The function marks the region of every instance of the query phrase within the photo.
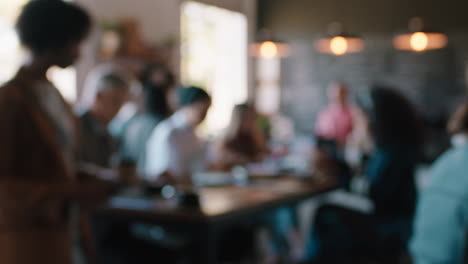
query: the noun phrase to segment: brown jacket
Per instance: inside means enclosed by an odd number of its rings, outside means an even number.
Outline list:
[[[0,262],[7,264],[27,264],[48,263],[67,264],[71,263],[71,251],[72,245],[69,210],[70,201],[68,191],[74,181],[73,173],[66,166],[55,130],[50,119],[41,108],[34,90],[36,84],[23,78],[20,71],[15,79],[0,88]],[[71,118],[73,112],[69,111]]]

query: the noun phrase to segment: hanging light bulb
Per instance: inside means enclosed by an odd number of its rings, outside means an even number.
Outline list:
[[[445,47],[448,43],[448,37],[443,33],[434,31],[430,31],[425,28],[424,21],[420,18],[412,18],[409,23],[409,27],[410,31],[409,33],[399,35],[394,38],[393,43],[395,48],[401,50],[406,50],[418,52],[422,52],[430,50],[440,49]]]
[[[341,36],[339,36],[332,38],[330,41],[330,48],[333,54],[338,55],[343,55],[347,52],[348,48],[348,44],[346,38],[345,38]]]
[[[274,42],[270,41],[266,41],[260,44],[260,56],[264,58],[273,58],[278,56],[278,49]]]
[[[259,34],[260,41],[251,45],[251,55],[255,57],[268,58],[272,58],[285,57],[289,56],[289,47],[286,43],[273,39],[271,31],[263,29]]]
[[[425,50],[427,48],[428,44],[428,39],[427,35],[423,32],[416,32],[412,34],[410,38],[410,44],[413,49],[420,52]]]
[[[364,47],[364,43],[362,39],[356,36],[351,35],[343,31],[341,24],[337,23],[333,23],[329,25],[328,32],[329,36],[325,38],[320,39],[316,44],[316,48],[319,52],[324,53],[332,54],[337,56],[341,56],[350,53],[356,53],[362,51]]]

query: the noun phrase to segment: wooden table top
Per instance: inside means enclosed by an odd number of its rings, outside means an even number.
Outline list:
[[[200,201],[200,208],[188,208],[179,205],[176,199],[152,199],[140,197],[116,196],[103,208],[98,213],[110,214],[124,216],[140,217],[148,219],[195,221],[213,221],[234,217],[232,216],[247,215],[264,210],[269,210],[293,204],[304,200],[320,193],[334,189],[337,187],[336,181],[329,179],[310,179],[306,180],[288,177],[283,177],[272,179],[258,179],[250,181],[247,185],[238,186],[200,187],[199,191]]]

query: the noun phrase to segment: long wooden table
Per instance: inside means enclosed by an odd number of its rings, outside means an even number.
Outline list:
[[[282,207],[296,204],[321,193],[337,188],[336,181],[329,179],[311,179],[305,180],[288,177],[272,179],[259,179],[253,180],[246,185],[236,186],[201,187],[199,191],[200,199],[200,208],[183,207],[170,200],[122,197],[118,196],[113,198],[108,205],[96,212],[97,217],[106,218],[115,221],[122,220],[133,221],[166,227],[186,235],[194,240],[199,249],[195,250],[194,262],[207,264],[216,263],[217,246],[220,233],[230,227],[250,222],[266,213]]]

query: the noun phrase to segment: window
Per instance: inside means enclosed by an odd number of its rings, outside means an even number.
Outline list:
[[[196,2],[188,1],[182,5],[181,29],[182,41],[181,71],[182,82],[187,85],[196,85],[206,88],[210,93],[213,99],[213,103],[207,118],[204,132],[210,135],[215,135],[225,128],[229,124],[232,107],[236,104],[245,102],[248,96],[247,83],[247,20],[243,14]]]
[[[258,111],[263,114],[268,115],[274,115],[279,113],[280,105],[280,70],[281,62],[279,57],[267,58],[261,58],[261,57],[257,59],[257,92],[255,100],[256,106]]]
[[[18,38],[14,30],[14,23],[22,5],[27,1],[25,0],[9,0],[0,2],[0,44],[0,83],[3,83],[11,78],[15,73],[23,58]]]
[[[8,0],[6,1],[0,1],[0,79],[0,83],[4,83],[13,77],[21,63],[25,58],[25,53],[21,48],[17,35],[14,29],[14,25],[21,8],[28,0]],[[54,68],[53,67],[48,73],[48,78],[54,83],[65,98],[70,102],[74,102],[76,99],[76,76],[75,69],[72,67],[65,69]]]
[[[51,80],[61,93],[66,100],[71,103],[75,103],[77,96],[76,92],[77,88],[76,69],[72,66],[64,69],[57,67],[53,67],[48,71],[47,75],[49,80]]]

